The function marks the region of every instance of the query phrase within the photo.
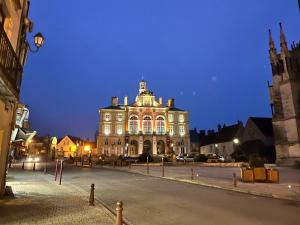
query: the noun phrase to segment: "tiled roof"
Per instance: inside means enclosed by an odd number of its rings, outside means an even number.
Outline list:
[[[118,105],[119,106],[114,106],[110,105],[112,106],[108,106],[101,109],[112,109],[119,110],[123,109],[122,106]]]
[[[200,135],[200,142],[201,146],[209,145],[210,144],[221,143],[226,142],[233,141],[234,138],[237,138],[237,135],[239,135],[240,130],[242,127],[242,125],[238,124],[234,124],[236,125],[226,126],[222,127],[218,132],[212,132],[203,136]]]
[[[272,120],[271,118],[255,117],[250,117],[249,120],[252,120],[258,128],[264,135],[268,137],[272,137],[273,135],[273,131]]]
[[[168,109],[170,110],[168,111],[186,111],[178,108],[173,107]]]

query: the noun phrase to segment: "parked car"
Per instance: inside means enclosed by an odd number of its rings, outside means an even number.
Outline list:
[[[194,162],[194,156],[190,155],[182,154],[177,156],[176,157],[176,161],[179,162]]]
[[[208,159],[207,161],[208,163],[219,162],[224,162],[225,160],[226,159],[222,156],[216,155],[218,154],[211,153],[207,155]]]

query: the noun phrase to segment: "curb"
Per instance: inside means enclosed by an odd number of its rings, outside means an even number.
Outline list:
[[[241,193],[245,194],[249,194],[255,196],[270,198],[282,200],[294,201],[295,202],[300,202],[300,200],[294,199],[293,197],[285,196],[274,194],[262,193],[254,191],[249,190],[245,190],[237,188],[222,187],[217,185],[209,184],[201,182],[197,182],[189,180],[176,178],[170,177],[165,177],[150,175],[151,174],[148,175],[142,172],[134,171],[126,169],[125,171],[124,169],[105,167],[106,166],[102,167],[102,168],[114,170],[136,174],[158,178],[175,181],[178,182],[182,182],[191,184],[198,185],[205,187],[215,188],[217,189],[224,190]]]

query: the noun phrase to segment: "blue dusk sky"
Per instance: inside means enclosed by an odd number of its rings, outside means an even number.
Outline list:
[[[49,134],[60,137],[67,134],[78,136],[93,138],[98,125],[98,109],[110,105],[111,96],[119,96],[119,101],[123,102],[123,95],[129,95],[129,101],[133,102],[138,90],[138,83],[142,77],[146,80],[149,88],[157,97],[162,96],[165,103],[169,97],[175,98],[176,107],[188,110],[190,114],[190,128],[205,129],[216,128],[218,123],[232,124],[239,120],[245,121],[250,116],[271,117],[268,93],[267,81],[272,79],[268,54],[268,28],[272,30],[274,38],[279,50],[279,22],[283,23],[287,38],[289,43],[300,40],[300,15],[297,0],[254,0],[250,1],[236,0],[87,0],[53,0],[47,1],[31,0],[30,18],[34,21],[34,30],[29,39],[37,32],[42,32],[46,39],[44,47],[36,54],[29,54],[25,67],[22,86],[21,101],[29,106],[31,125],[41,135]]]

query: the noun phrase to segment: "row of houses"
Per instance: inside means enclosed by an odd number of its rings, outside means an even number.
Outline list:
[[[191,153],[194,154],[198,153],[207,155],[211,154],[215,154],[223,157],[227,160],[232,160],[232,155],[237,149],[250,143],[260,143],[264,147],[270,149],[274,149],[274,143],[272,122],[272,118],[251,117],[246,121],[245,127],[241,121],[239,121],[235,124],[229,125],[218,125],[217,130],[200,130],[199,132],[195,129],[190,131],[191,145]]]
[[[272,151],[274,148],[274,143],[272,123],[271,118],[266,118],[250,117],[244,126],[240,120],[236,124],[228,125],[218,125],[216,130],[190,130],[190,147],[191,151],[187,154],[201,154],[208,155],[213,154],[223,156],[227,161],[232,160],[232,155],[235,151],[248,143],[259,143],[264,147]],[[77,157],[88,154],[97,155],[102,155],[97,148],[96,142],[68,135],[60,139],[53,137],[46,136],[44,137],[33,137],[28,145],[27,155],[48,155],[48,158],[68,157]]]
[[[55,137],[46,136],[40,137],[36,136],[30,140],[27,148],[26,155],[39,155],[43,157],[47,157],[48,159],[52,159],[64,157],[68,158],[73,157],[79,157],[83,155],[87,155],[91,154],[93,155],[97,155],[96,143],[87,139],[85,140],[79,137],[72,136],[67,134],[65,137],[58,139]]]

